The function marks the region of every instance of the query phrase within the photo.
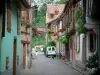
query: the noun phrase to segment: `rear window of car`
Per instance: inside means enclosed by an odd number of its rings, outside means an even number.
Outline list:
[[[52,51],[55,51],[55,49],[56,48],[52,47]]]

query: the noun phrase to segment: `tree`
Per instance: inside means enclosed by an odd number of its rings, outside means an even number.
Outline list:
[[[59,0],[61,1],[56,1],[56,4],[67,4],[65,3],[69,0]]]
[[[56,46],[56,42],[52,40],[49,42],[48,41],[48,46]]]
[[[47,0],[49,1],[44,0],[40,1],[42,2],[42,5],[39,6],[37,5],[39,7],[37,13],[37,17],[35,17],[34,22],[34,26],[43,26],[46,22],[46,8],[47,10],[46,6],[47,8],[46,4],[48,3],[48,4],[53,2],[53,0]],[[32,0],[34,1],[36,0]],[[38,3],[37,2],[37,4],[38,4]]]

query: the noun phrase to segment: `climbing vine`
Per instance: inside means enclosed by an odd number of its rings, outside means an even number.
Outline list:
[[[48,35],[48,40],[51,40],[51,34],[52,34],[49,30]]]
[[[59,37],[60,42],[63,44],[64,44],[68,43],[69,37],[67,33],[66,32],[65,30],[63,35]]]
[[[75,17],[76,25],[77,23],[76,29],[78,33],[84,33],[85,32],[83,20],[83,10],[81,6],[77,7],[75,9]]]

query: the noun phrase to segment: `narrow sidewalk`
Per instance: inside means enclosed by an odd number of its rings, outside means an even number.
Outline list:
[[[94,72],[91,70],[92,71],[88,70],[82,70],[72,64],[68,61],[66,61],[61,59],[59,59],[65,63],[63,64],[65,64],[69,66],[75,70],[79,72],[84,75],[92,75],[90,74]]]

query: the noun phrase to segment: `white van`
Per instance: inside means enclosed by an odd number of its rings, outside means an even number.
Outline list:
[[[54,46],[48,46],[46,49],[46,57],[51,56],[56,57],[56,47]]]

